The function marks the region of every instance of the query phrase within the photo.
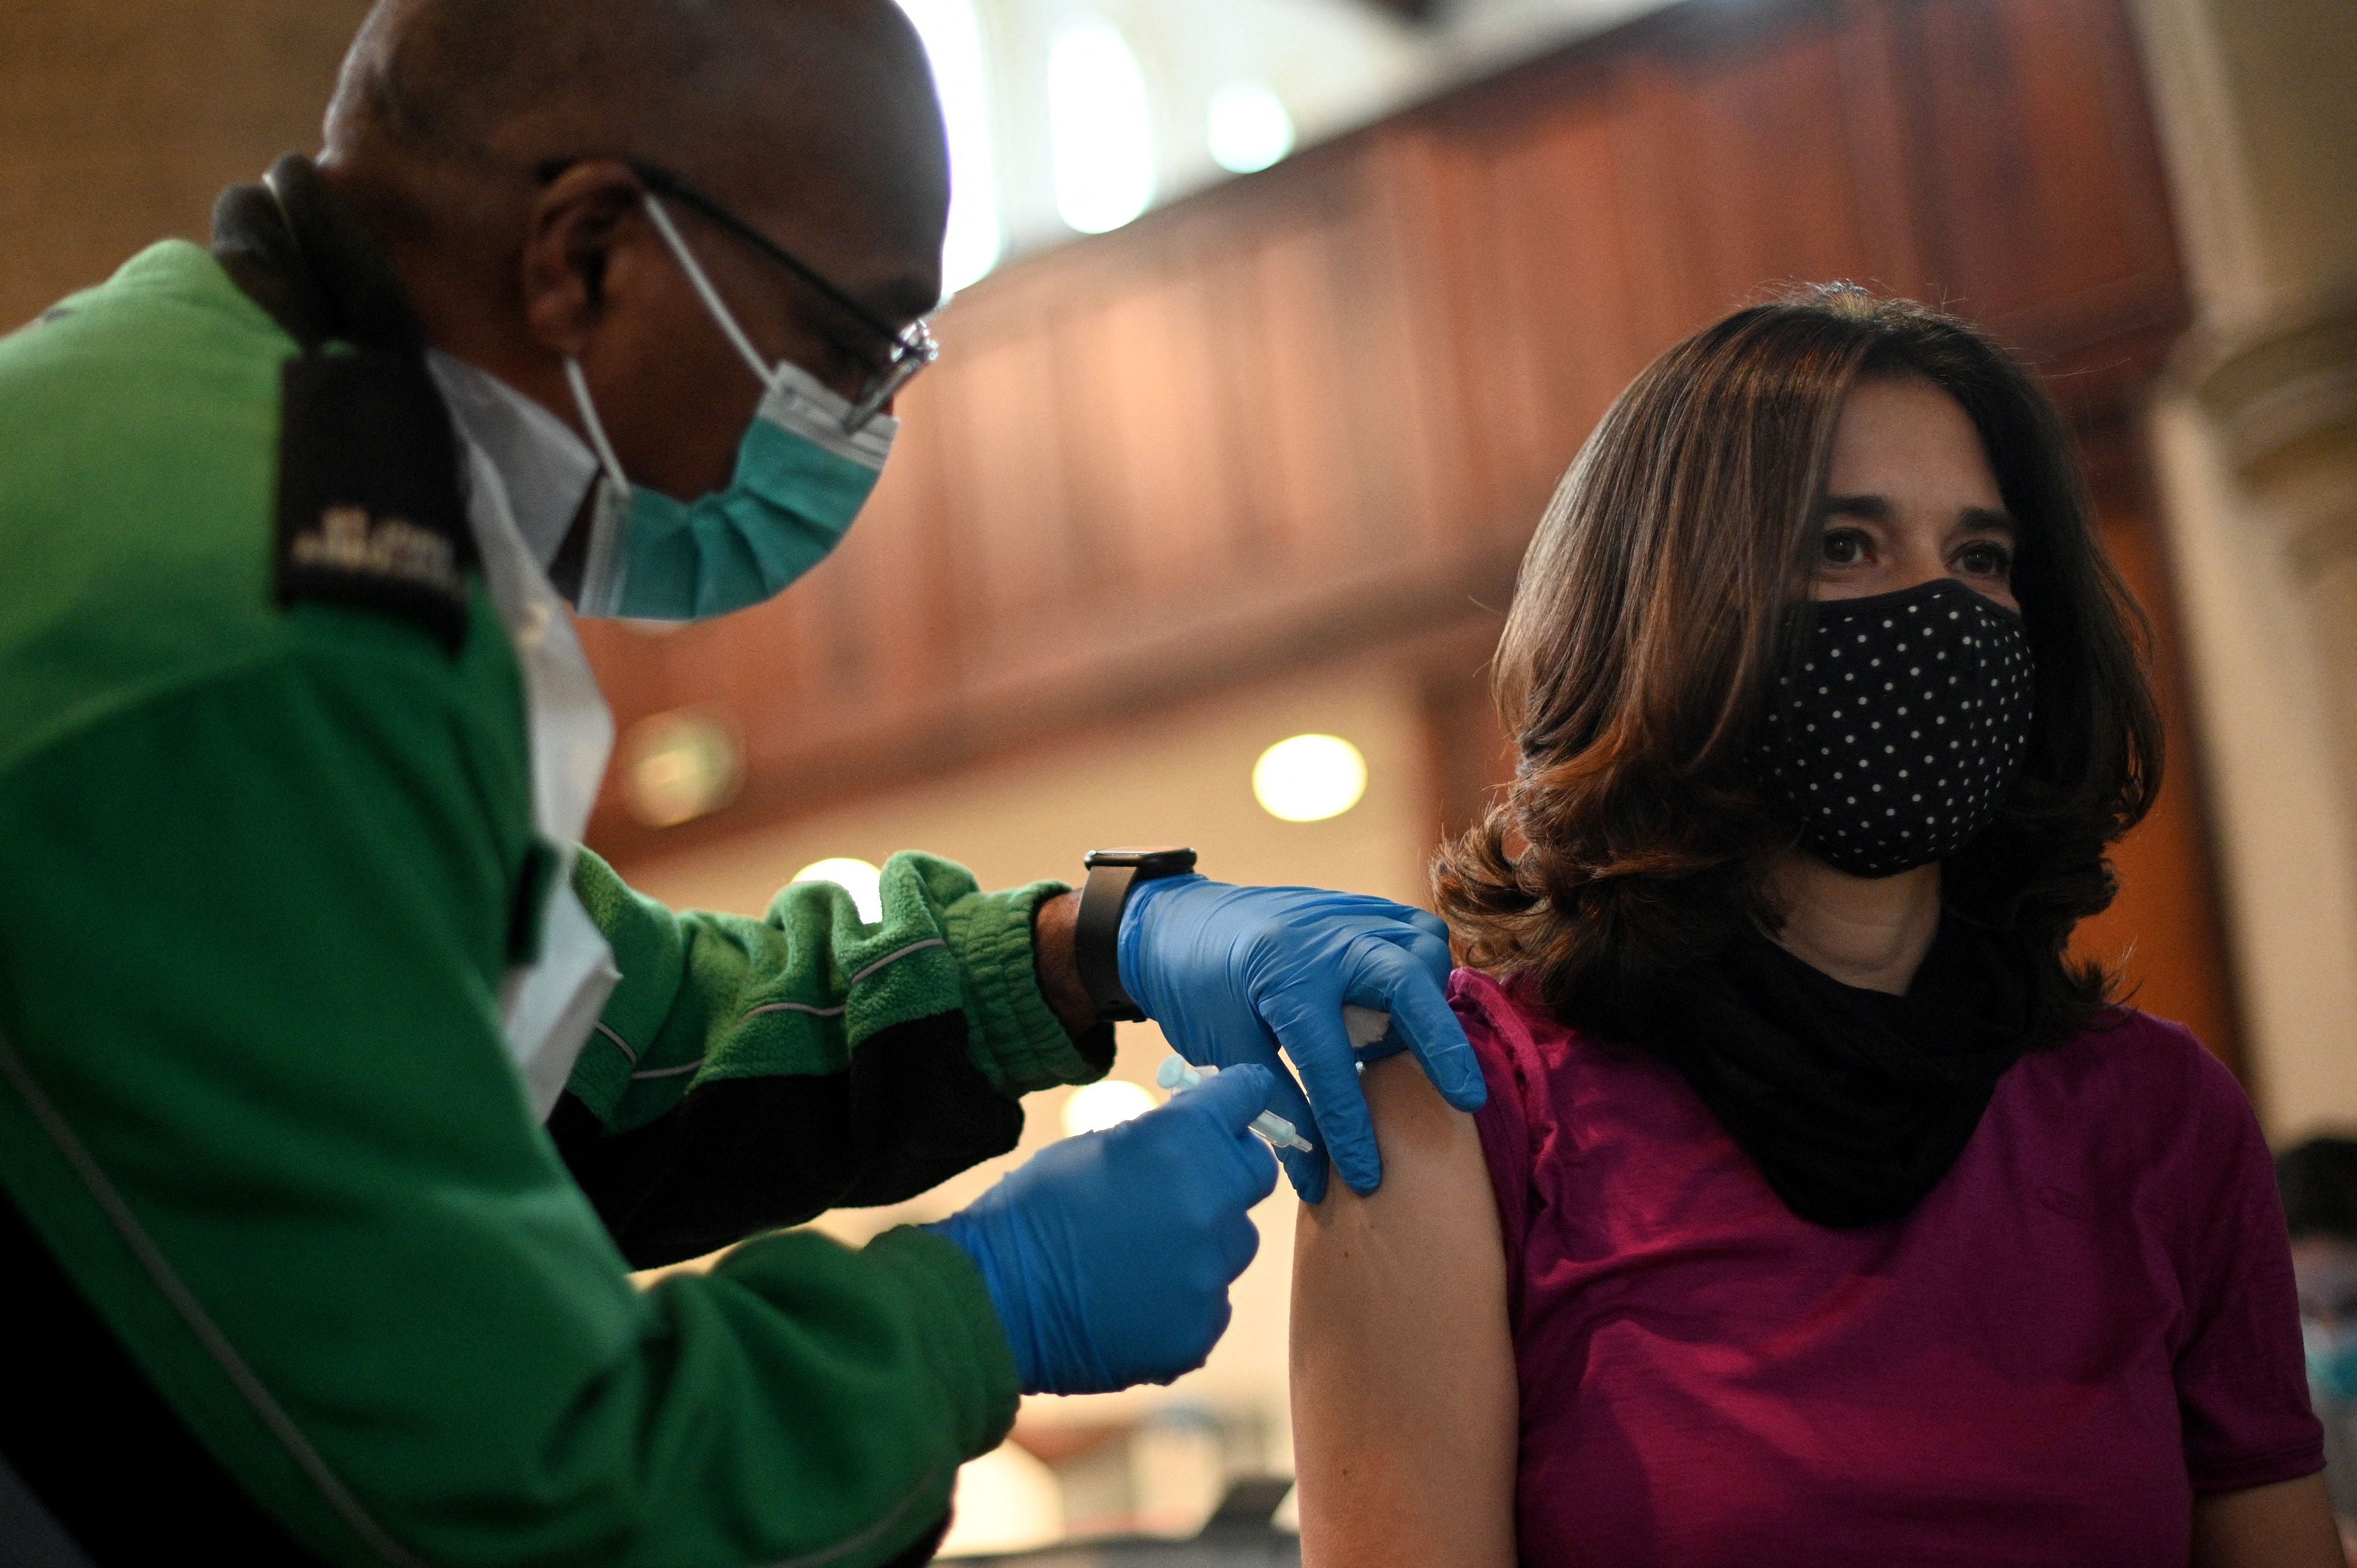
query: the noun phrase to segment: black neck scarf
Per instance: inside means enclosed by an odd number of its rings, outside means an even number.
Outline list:
[[[1757,932],[1748,931],[1715,960],[1682,974],[1655,996],[1638,1032],[1639,1043],[1676,1066],[1794,1215],[1823,1227],[1857,1228],[1901,1219],[1941,1182],[1969,1142],[1999,1081],[2034,1041],[2037,1022],[2031,966],[2016,942],[1949,914],[1907,994],[1900,996],[1848,986],[1823,973]]]

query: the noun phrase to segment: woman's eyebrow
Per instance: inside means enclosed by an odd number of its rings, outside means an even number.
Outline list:
[[[1846,516],[1877,522],[1888,522],[1891,519],[1892,510],[1887,499],[1877,494],[1829,495],[1821,510],[1824,516]]]
[[[1960,530],[1966,532],[1983,532],[2001,533],[2010,539],[2018,538],[2020,532],[2019,525],[2009,514],[2000,510],[1969,506],[1959,514]]]

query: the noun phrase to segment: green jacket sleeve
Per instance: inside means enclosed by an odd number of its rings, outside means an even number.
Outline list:
[[[888,1563],[940,1526],[959,1461],[994,1444],[1013,1418],[1015,1369],[978,1275],[956,1248],[925,1232],[894,1231],[857,1252],[805,1233],[754,1241],[715,1272],[641,1292],[532,1113],[500,1034],[497,998],[531,834],[509,806],[522,745],[511,715],[473,717],[440,650],[382,618],[304,607],[308,646],[147,694],[21,756],[0,788],[0,1174],[16,1203],[162,1394],[264,1505],[334,1562],[463,1564]]]
[[[778,895],[765,918],[671,910],[630,890],[603,861],[585,852],[575,878],[584,904],[613,946],[622,979],[549,1125],[562,1155],[633,1264],[644,1267],[708,1251],[759,1230],[800,1223],[830,1208],[898,1202],[1017,1144],[1023,1122],[1017,1097],[1034,1089],[1100,1077],[1113,1058],[1109,1026],[1071,1040],[1040,995],[1034,969],[1032,916],[1060,883],[986,895],[963,868],[926,855],[896,854],[884,869],[882,920],[865,924],[845,892],[831,884],[796,884]]]

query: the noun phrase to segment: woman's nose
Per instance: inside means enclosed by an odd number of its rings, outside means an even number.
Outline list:
[[[1955,575],[1936,547],[1919,547],[1910,546],[1894,556],[1885,585],[1885,591],[1895,592],[1910,589]]]

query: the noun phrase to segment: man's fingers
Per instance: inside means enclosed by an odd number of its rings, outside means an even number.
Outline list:
[[[1279,1154],[1278,1159],[1301,1201],[1314,1206],[1322,1202],[1326,1191],[1329,1166],[1321,1149],[1315,1151],[1288,1149]],[[1304,1136],[1315,1141],[1315,1129],[1305,1130]]]
[[[1408,1002],[1394,1017],[1432,1083],[1453,1108],[1467,1113],[1479,1112],[1487,1104],[1488,1091],[1480,1063],[1453,1012],[1438,998]],[[1395,999],[1394,1006],[1403,1006],[1403,1000]]]
[[[1355,1060],[1337,1004],[1270,1020],[1306,1090],[1317,1127],[1336,1168],[1355,1192],[1371,1193],[1381,1181],[1381,1165],[1371,1119],[1358,1079]]]
[[[1258,1231],[1247,1217],[1238,1213],[1232,1222],[1222,1226],[1218,1233],[1221,1260],[1226,1280],[1232,1283],[1243,1273],[1256,1255],[1260,1242]],[[1275,1167],[1272,1160],[1268,1166],[1271,1184],[1269,1190],[1273,1190]]]
[[[1274,1192],[1278,1176],[1279,1163],[1269,1146],[1254,1134],[1246,1133],[1243,1139],[1249,1172],[1247,1192],[1250,1204],[1255,1205]]]
[[[1416,960],[1427,975],[1444,990],[1455,966],[1448,938],[1445,932],[1438,934],[1418,929],[1409,933],[1405,940],[1395,944]]]
[[[1425,910],[1404,908],[1395,929],[1383,933],[1385,940],[1413,954],[1437,980],[1444,984],[1455,966],[1450,949],[1450,932],[1443,920]]]
[[[1323,1200],[1328,1169],[1326,1149],[1310,1104],[1290,1073],[1280,1068],[1272,1069],[1275,1080],[1267,1109],[1293,1125],[1302,1139],[1313,1145],[1308,1150],[1293,1148],[1278,1151],[1276,1157],[1302,1200],[1314,1204]]]
[[[1370,980],[1380,989],[1381,1004],[1392,1013],[1392,1039],[1404,1039],[1444,1099],[1457,1110],[1471,1112],[1486,1104],[1487,1091],[1478,1059],[1443,992],[1414,960],[1373,954],[1351,999],[1363,1006],[1372,1004],[1361,990]]]
[[[1251,1062],[1228,1067],[1185,1094],[1179,1102],[1212,1118],[1232,1136],[1243,1135],[1254,1117],[1269,1107],[1280,1076],[1267,1067]]]

